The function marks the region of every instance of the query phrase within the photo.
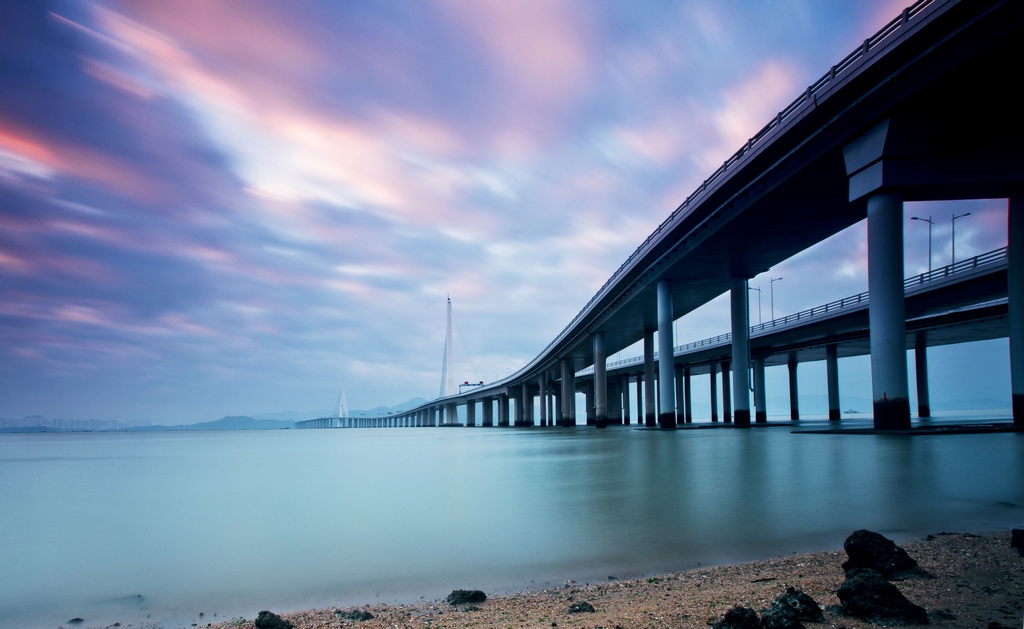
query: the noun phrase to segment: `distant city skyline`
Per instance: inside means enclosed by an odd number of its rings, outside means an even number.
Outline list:
[[[0,31],[0,303],[0,417],[41,416],[132,423],[188,423],[281,410],[328,409],[343,378],[352,408],[388,407],[437,393],[445,342],[446,296],[450,294],[464,344],[478,373],[456,374],[456,381],[500,378],[520,368],[546,346],[650,232],[727,157],[811,82],[902,10],[907,0],[647,3],[524,1],[389,3],[272,2],[130,3],[113,0],[12,4]],[[866,231],[863,221],[749,281],[760,292],[762,321],[866,290]],[[905,204],[905,275],[948,264],[954,251],[958,260],[1006,245],[1006,200]],[[1006,341],[931,350],[932,405],[938,411],[944,399],[1010,399]],[[678,320],[677,344],[729,332],[727,294]],[[866,360],[841,360],[842,395],[871,397]],[[801,394],[825,392],[818,364],[801,365]],[[784,391],[785,369],[770,368],[768,399]],[[641,353],[628,347],[610,360]]]

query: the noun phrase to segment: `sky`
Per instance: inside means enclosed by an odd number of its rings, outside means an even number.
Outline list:
[[[231,415],[329,409],[343,382],[350,409],[397,405],[413,397],[435,398],[440,387],[448,295],[466,356],[458,380],[493,380],[521,368],[554,338],[638,245],[722,162],[798,94],[901,10],[908,1],[748,0],[625,3],[610,0],[264,1],[204,0],[172,2],[58,0],[0,4],[0,419],[34,415],[144,423],[191,423]],[[866,290],[866,237],[863,222],[752,280],[763,301],[750,320],[793,312]],[[972,213],[956,222],[957,259],[1006,245],[1006,200],[906,205],[906,275],[927,270],[927,226],[910,215],[933,217],[933,265],[949,263],[952,214]],[[941,364],[979,365],[954,378],[934,364],[931,376],[953,382],[946,395],[1010,397],[1004,340],[941,352]],[[678,320],[677,344],[728,332],[728,306],[724,297]],[[864,368],[852,364],[843,377],[856,392],[865,386]],[[824,376],[802,385],[804,391],[824,390]]]

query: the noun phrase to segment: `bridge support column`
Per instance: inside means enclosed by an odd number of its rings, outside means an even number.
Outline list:
[[[622,423],[628,426],[631,422],[630,395],[630,377],[628,373],[621,377],[622,403]]]
[[[561,391],[561,410],[559,422],[560,426],[567,427],[573,425],[574,421],[575,391],[574,372],[568,359],[561,359],[562,382]]]
[[[481,425],[485,427],[493,427],[493,405],[494,401],[492,397],[486,397],[481,401],[482,407],[482,418]]]
[[[643,394],[643,382],[644,376],[641,372],[637,374],[636,389],[636,398],[637,420],[637,424],[643,424],[644,420],[643,403],[644,399]]]
[[[657,283],[658,342],[659,399],[660,407],[658,422],[662,429],[671,429],[676,427],[676,412],[677,400],[675,379],[674,352],[673,308],[672,285],[669,280],[662,280]]]
[[[927,336],[925,330],[919,330],[915,335],[915,366],[916,386],[918,402],[918,418],[930,418],[929,386],[928,381],[927,354]]]
[[[717,372],[717,364],[712,362],[709,366],[710,392],[710,416],[711,422],[715,423],[719,422],[718,411]]]
[[[826,362],[827,390],[829,414],[829,420],[836,421],[841,420],[841,411],[839,393],[838,358],[837,344],[830,344],[826,346]]]
[[[521,386],[520,394],[516,400],[515,425],[521,427],[529,425],[529,409],[532,403],[528,384],[524,382]]]
[[[731,404],[732,400],[731,389],[731,366],[729,361],[722,361],[721,366],[722,392],[723,415],[723,423],[732,423],[732,409]]]
[[[543,373],[538,376],[539,396],[539,405],[540,425],[543,427],[547,426],[547,401],[548,397],[547,384],[547,379],[546,374]]]
[[[594,389],[594,423],[599,428],[607,427],[608,423],[607,374],[606,376],[607,358],[603,332],[594,332],[593,337],[594,369],[593,385]]]
[[[474,427],[476,424],[476,400],[467,400],[466,407],[466,427]]]
[[[644,421],[646,426],[652,427],[657,425],[656,396],[654,354],[654,345],[653,330],[645,330],[643,339],[644,357],[644,404],[645,408]]]
[[[509,397],[507,393],[500,393],[498,397],[498,427],[509,427]]]
[[[1008,211],[1008,313],[1013,422],[1017,426],[1024,426],[1024,193],[1017,189],[1009,198]]]
[[[789,380],[790,414],[792,420],[799,420],[800,416],[799,409],[798,380],[797,376],[798,362],[796,352],[790,352],[787,363]]]
[[[732,351],[733,377],[733,408],[736,426],[750,426],[749,341],[748,285],[746,279],[736,278],[731,281],[731,294],[730,299],[731,313]]]
[[[622,392],[620,379],[614,378],[608,382],[608,423],[617,425],[622,424]]]
[[[681,378],[683,382],[683,393],[682,397],[683,405],[682,411],[680,414],[680,419],[685,421],[685,423],[693,423],[692,400],[691,371],[690,367],[681,368]]]
[[[870,295],[869,316],[874,425],[875,429],[907,429],[911,428],[907,372],[903,261],[903,202],[897,193],[883,192],[869,196],[867,200],[868,224],[868,274]]]
[[[753,372],[754,388],[755,410],[755,423],[765,423],[767,416],[766,409],[765,372],[765,357],[753,358]]]

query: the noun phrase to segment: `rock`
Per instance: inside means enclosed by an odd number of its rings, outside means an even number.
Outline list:
[[[352,610],[347,610],[343,611],[339,610],[334,610],[339,619],[342,619],[360,622],[370,620],[374,618],[372,614],[363,610],[354,609]]]
[[[458,589],[453,591],[447,596],[446,601],[451,605],[456,605],[469,603],[482,602],[486,600],[486,595],[483,591],[477,590],[464,590]]]
[[[837,595],[842,604],[844,614],[873,622],[883,622],[901,624],[927,624],[928,618],[926,610],[906,599],[896,586],[888,581],[877,571],[865,568],[856,568],[849,571],[845,581],[838,590]]]
[[[1011,547],[1016,548],[1020,556],[1024,556],[1024,529],[1015,529],[1017,528],[1011,530]]]
[[[750,608],[737,606],[727,611],[722,620],[717,622],[713,625],[713,629],[760,629],[760,623],[756,611]]]
[[[782,610],[774,607],[762,613],[760,624],[760,629],[805,629],[803,624],[794,616]]]
[[[854,532],[843,543],[849,559],[841,565],[843,570],[848,572],[856,568],[867,568],[875,571],[888,580],[900,579],[924,573],[918,566],[917,562],[893,542],[879,533],[861,529]]]
[[[269,611],[260,611],[255,622],[255,629],[294,629],[294,625],[287,621],[283,620],[280,616]]]
[[[574,603],[568,608],[568,613],[572,614],[579,613],[593,613],[597,610],[588,602],[584,602],[580,602]]]
[[[73,625],[82,624],[84,621],[84,619],[80,617],[76,617],[67,621],[67,623]]]
[[[785,593],[778,597],[771,608],[762,615],[761,624],[762,629],[797,629],[802,627],[801,621],[814,622],[824,622],[825,618],[819,605],[809,595],[790,586]]]

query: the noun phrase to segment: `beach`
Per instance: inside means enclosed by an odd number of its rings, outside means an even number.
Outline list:
[[[707,628],[720,620],[728,610],[738,605],[764,611],[790,587],[802,590],[824,609],[825,622],[805,625],[854,629],[883,626],[843,615],[836,592],[846,577],[841,565],[848,557],[843,549],[797,554],[732,565],[709,567],[624,581],[610,575],[601,583],[568,582],[558,588],[488,596],[485,602],[453,606],[442,600],[403,604],[312,610],[280,614],[298,629],[349,627],[361,629],[391,629],[396,627],[500,629],[526,627],[627,629],[652,628]],[[981,533],[936,533],[919,540],[899,543],[930,577],[918,576],[894,582],[900,591],[912,602],[927,609],[930,627],[977,627],[993,629],[1024,626],[1024,559],[1010,543],[1010,531]],[[217,628],[256,628],[255,616],[205,624]],[[595,611],[569,613],[571,605],[588,602]],[[367,620],[352,620],[353,612],[366,612],[374,617]],[[452,584],[454,589],[472,587],[472,584]]]

